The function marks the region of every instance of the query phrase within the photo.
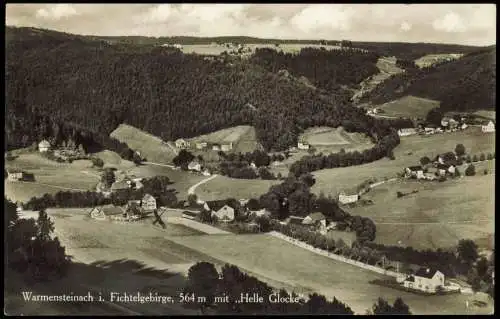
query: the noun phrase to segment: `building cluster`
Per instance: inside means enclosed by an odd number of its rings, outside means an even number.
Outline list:
[[[269,211],[265,209],[256,210],[252,210],[247,207],[248,200],[240,199],[237,205],[229,203],[223,200],[219,200],[203,202],[203,206],[201,210],[197,212],[189,211],[184,211],[182,217],[189,219],[196,219],[202,211],[209,212],[212,218],[216,218],[218,222],[227,223],[233,222],[235,219],[237,211],[245,217],[253,221],[257,218],[263,216],[270,217],[271,215]]]
[[[224,152],[231,151],[233,148],[233,142],[216,143],[204,142],[206,141],[191,142],[181,138],[180,138],[175,141],[175,144],[176,148],[181,149],[190,149],[203,150],[224,151]]]
[[[439,289],[448,290],[445,284],[445,278],[444,274],[440,271],[435,269],[430,268],[422,267],[413,274],[402,278],[399,283],[404,287],[409,289],[416,290],[429,293],[435,293],[439,291]]]
[[[133,221],[138,220],[147,215],[157,210],[157,204],[156,200],[153,196],[149,194],[145,194],[140,200],[131,200],[124,206],[117,206],[110,204],[92,208],[89,214],[91,218],[98,220],[123,221]]]
[[[455,158],[451,160],[445,160],[444,155],[438,155],[433,162],[425,165],[419,165],[406,167],[404,170],[404,177],[421,180],[435,180],[440,177],[449,176],[454,176],[456,172],[457,168],[457,163],[458,159],[455,154]]]

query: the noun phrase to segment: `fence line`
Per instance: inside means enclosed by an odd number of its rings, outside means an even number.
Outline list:
[[[266,234],[286,241],[320,255],[355,266],[381,274],[393,277],[406,276],[403,274],[388,270],[375,266],[367,264],[344,257],[312,246],[308,244],[298,240],[294,239],[276,231],[272,231]]]

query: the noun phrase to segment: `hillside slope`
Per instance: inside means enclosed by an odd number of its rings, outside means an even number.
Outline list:
[[[203,57],[161,47],[129,45],[112,45],[86,37],[28,28],[8,33],[6,44],[7,58],[6,68],[7,96],[7,124],[18,118],[29,118],[33,113],[54,118],[107,135],[123,122],[165,140],[173,140],[179,137],[189,138],[221,129],[239,125],[251,125],[255,127],[258,141],[267,149],[281,150],[295,144],[298,136],[305,128],[316,125],[325,125],[335,127],[342,125],[348,130],[369,133],[377,122],[351,106],[347,96],[319,93],[304,84],[286,80],[258,65],[228,57],[219,61],[206,61]],[[10,123],[9,130],[11,139],[33,138],[28,127]],[[246,107],[250,102],[255,108]]]
[[[494,109],[496,101],[496,46],[473,53],[469,53],[459,60],[443,63],[435,67],[425,68],[421,70],[416,69],[394,76],[382,83],[369,93],[363,97],[362,101],[380,104],[388,102],[404,96],[409,95],[441,101],[441,109],[448,110],[464,111],[482,109]]]

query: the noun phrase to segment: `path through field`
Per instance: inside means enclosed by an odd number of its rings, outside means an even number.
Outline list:
[[[195,194],[195,191],[197,187],[216,178],[219,175],[215,174],[199,182],[192,186],[188,189],[188,194]]]

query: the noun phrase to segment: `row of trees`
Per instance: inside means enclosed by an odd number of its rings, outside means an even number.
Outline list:
[[[452,277],[459,275],[467,275],[473,266],[478,257],[478,249],[474,241],[467,239],[461,239],[458,243],[455,249],[446,250],[439,248],[436,250],[417,250],[411,247],[388,246],[369,242],[365,243],[365,246],[374,249],[385,256],[390,260],[400,262],[404,264],[426,265],[438,269],[447,276]]]
[[[6,242],[5,245],[4,257],[11,269],[23,273],[31,280],[44,280],[65,275],[71,260],[66,254],[65,249],[60,243],[57,237],[53,238],[54,225],[45,211],[41,210],[37,219],[19,219],[16,205],[4,197],[4,209],[5,219],[4,230]]]
[[[32,197],[25,205],[25,209],[38,210],[50,207],[92,207],[111,204],[118,206],[124,205],[130,200],[139,200],[146,194],[152,195],[157,201],[157,206],[164,206],[175,207],[178,203],[175,190],[169,187],[171,183],[167,176],[156,176],[142,181],[144,187],[139,189],[131,189],[114,192],[108,197],[99,192],[88,191],[86,192],[60,191],[54,194],[45,194],[41,197]]]
[[[395,131],[392,134],[382,137],[373,148],[364,150],[361,152],[357,151],[351,152],[345,152],[342,148],[341,152],[333,154],[325,155],[320,154],[311,156],[305,156],[293,164],[290,168],[290,172],[297,176],[314,171],[323,169],[359,165],[375,161],[387,156],[392,159],[394,159],[393,150],[400,142],[399,136]]]

